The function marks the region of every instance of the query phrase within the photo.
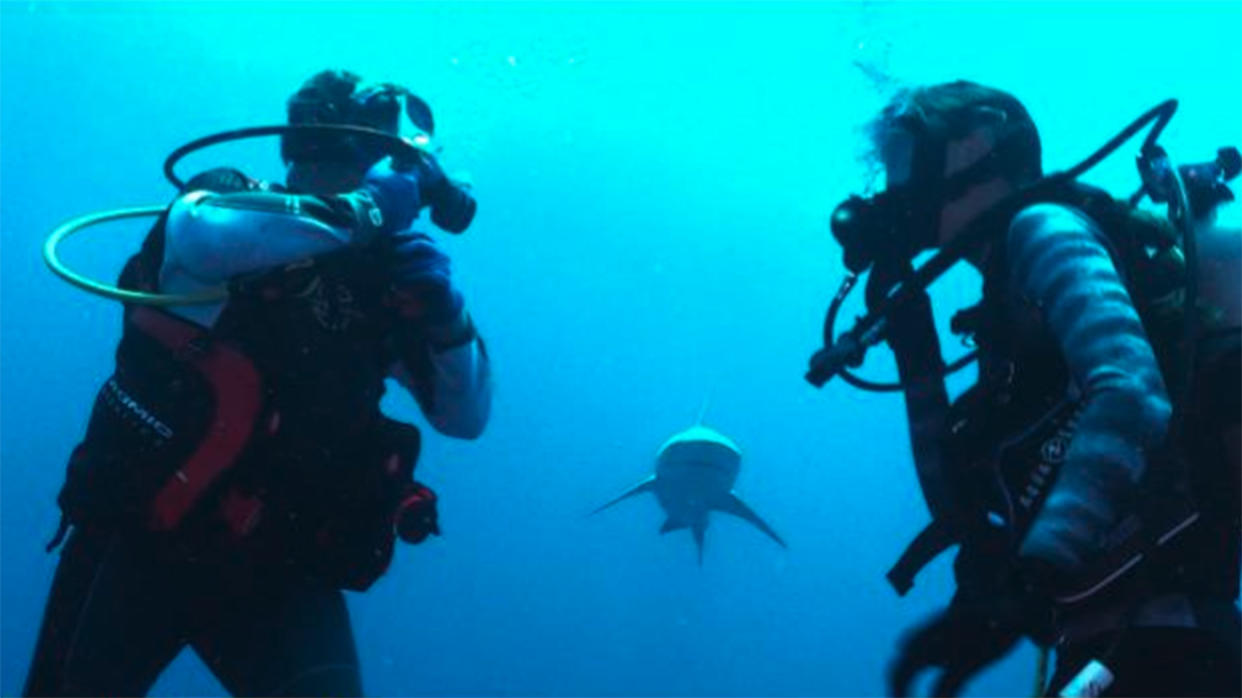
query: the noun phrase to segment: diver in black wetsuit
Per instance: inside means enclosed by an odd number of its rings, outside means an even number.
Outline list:
[[[888,189],[866,205],[892,208],[893,239],[841,237],[849,267],[871,266],[867,304],[876,308],[911,271],[911,258],[920,250],[941,247],[989,215],[998,232],[966,256],[984,277],[983,302],[955,318],[955,330],[969,335],[979,348],[979,380],[950,406],[943,379],[944,367],[926,293],[889,315],[884,337],[896,355],[908,413],[913,453],[934,522],[889,576],[903,594],[917,568],[950,544],[961,544],[955,567],[957,591],[947,610],[907,636],[890,671],[891,690],[903,696],[921,671],[940,668],[936,694],[954,694],[977,672],[1006,654],[1023,635],[1057,649],[1056,673],[1046,688],[1051,694],[1146,695],[1239,695],[1238,569],[1239,565],[1238,320],[1217,313],[1195,340],[1200,354],[1191,389],[1171,383],[1180,350],[1179,322],[1161,322],[1161,311],[1179,317],[1182,276],[1158,296],[1138,231],[1158,230],[1165,222],[1134,212],[1099,190],[1073,183],[1044,200],[1011,202],[1016,191],[1042,177],[1039,135],[1024,106],[1005,92],[963,81],[901,91],[873,124],[872,133]],[[1034,452],[1031,474],[997,504],[995,464],[1017,452],[1044,416],[1069,415]],[[1198,514],[1170,518],[1166,530],[1153,512],[1190,492]],[[1135,540],[1141,535],[1161,538],[1134,568],[1121,546]],[[1237,294],[1237,266],[1218,269],[1230,277],[1215,287]]]
[[[488,419],[491,389],[488,358],[450,273],[449,260],[427,236],[407,231],[425,206],[439,226],[460,232],[470,224],[475,205],[467,190],[445,177],[432,156],[394,166],[373,143],[350,135],[289,133],[281,141],[289,189],[267,186],[233,170],[213,170],[190,181],[122,272],[122,287],[177,295],[228,284],[227,301],[172,307],[127,306],[115,372],[99,393],[84,440],[74,451],[59,501],[70,533],[62,552],[25,690],[27,695],[142,695],[187,644],[231,693],[239,695],[359,695],[363,689],[343,589],[365,589],[387,569],[396,537],[415,543],[438,531],[434,492],[412,479],[420,433],[378,411],[386,377],[395,377],[410,390],[433,426],[445,435],[469,439],[479,437]],[[392,84],[366,86],[352,73],[328,70],[310,79],[288,102],[289,123],[361,125],[397,135],[410,126],[431,134],[431,111],[415,95]]]

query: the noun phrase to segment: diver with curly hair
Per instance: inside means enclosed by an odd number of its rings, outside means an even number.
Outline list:
[[[869,200],[854,196],[834,213],[834,229],[851,271],[870,270],[866,297],[870,309],[889,307],[881,332],[897,358],[914,458],[933,522],[910,546],[888,577],[901,594],[910,588],[917,569],[954,544],[957,590],[948,608],[906,636],[890,672],[890,690],[904,696],[924,670],[940,669],[934,693],[955,695],[974,674],[1007,654],[1023,636],[1056,649],[1056,672],[1045,689],[1053,695],[1239,695],[1239,450],[1239,336],[1237,264],[1199,264],[1199,306],[1186,309],[1188,273],[1172,224],[1069,178],[1044,178],[1039,134],[1025,107],[1008,92],[959,80],[900,91],[872,124],[871,133],[887,188]],[[920,251],[958,247],[983,278],[982,302],[955,315],[952,328],[978,348],[979,372],[975,385],[950,403],[944,380],[946,370],[926,291],[897,292],[916,275],[911,262]],[[1212,230],[1213,205],[1196,209],[1204,249],[1238,247],[1239,232]],[[1196,370],[1184,377],[1188,351]],[[1193,326],[1186,323],[1187,313],[1203,315]]]

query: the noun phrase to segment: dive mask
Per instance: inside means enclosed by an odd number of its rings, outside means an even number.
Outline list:
[[[948,130],[946,136],[936,136],[922,121],[901,117],[886,131],[880,151],[888,181],[885,190],[869,198],[852,195],[836,207],[831,219],[832,235],[843,248],[845,265],[852,273],[861,273],[877,263],[906,263],[921,251],[938,246],[940,212],[944,204],[965,194],[972,186],[1002,173],[1002,165],[1020,156],[1019,129],[1008,124],[1006,113],[988,105],[982,105],[971,110],[955,128]],[[949,144],[966,137],[985,126],[991,131],[986,153],[959,169],[949,162]]]
[[[854,274],[862,273],[877,263],[908,261],[920,250],[934,245],[938,203],[936,182],[943,171],[943,150],[919,123],[903,120],[887,131],[880,149],[887,181],[886,189],[870,197],[852,195],[836,207],[830,221],[831,232],[843,250],[845,267]]]
[[[366,125],[394,133],[422,148],[428,147],[434,134],[434,120],[429,105],[407,88],[391,83],[378,83],[360,86],[350,98],[356,120]],[[400,119],[402,113],[406,118]]]

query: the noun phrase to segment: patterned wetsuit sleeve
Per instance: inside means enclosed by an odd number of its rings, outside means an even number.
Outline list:
[[[1146,468],[1146,451],[1159,445],[1167,433],[1171,412],[1170,402],[1153,351],[1117,269],[1095,224],[1078,210],[1043,203],[1023,210],[1011,225],[1008,238],[1010,274],[1014,292],[1039,306],[1046,324],[1058,342],[1075,384],[1081,389],[1084,402],[1079,425],[1059,477],[1022,548],[1022,556],[1048,562],[1063,572],[1074,572],[1099,552],[1100,539],[1118,520],[1120,504],[1133,489]]]

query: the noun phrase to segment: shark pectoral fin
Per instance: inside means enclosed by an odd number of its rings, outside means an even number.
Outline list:
[[[768,524],[735,494],[730,492],[714,508],[747,521],[755,526],[783,547],[788,547],[782,539]]]
[[[589,515],[593,515],[618,503],[630,497],[646,492],[650,491],[654,488],[655,476],[652,476],[636,485],[619,496],[593,510]]]

